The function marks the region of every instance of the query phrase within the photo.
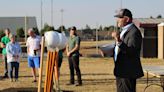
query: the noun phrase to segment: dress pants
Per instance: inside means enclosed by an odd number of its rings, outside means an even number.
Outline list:
[[[136,79],[130,78],[124,78],[116,77],[116,80],[117,92],[136,92]]]
[[[81,76],[81,72],[79,66],[79,56],[72,56],[68,58],[69,62],[70,74],[70,83],[74,84],[74,79],[75,81],[74,76],[74,69],[75,69],[77,77],[78,83],[81,84],[82,84]]]

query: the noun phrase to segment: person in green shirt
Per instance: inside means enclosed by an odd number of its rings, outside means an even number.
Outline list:
[[[6,49],[7,42],[8,44],[10,41],[9,37],[10,33],[10,29],[8,28],[6,29],[5,30],[5,36],[1,38],[1,47],[3,48],[2,51],[4,63],[5,64],[4,67],[4,74],[3,78],[8,78],[8,72],[7,61],[7,57],[6,52],[7,54]]]
[[[75,84],[75,86],[80,86],[82,85],[81,72],[79,66],[79,59],[80,53],[79,55],[80,42],[80,38],[81,37],[77,36],[76,31],[76,27],[72,27],[70,30],[70,37],[68,41],[68,43],[66,47],[66,50],[68,58],[70,71],[70,83],[67,84],[70,85],[74,85],[74,69],[76,70],[76,73],[78,82],[79,83]]]

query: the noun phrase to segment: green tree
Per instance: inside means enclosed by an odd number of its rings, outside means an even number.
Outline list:
[[[109,31],[113,31],[116,30],[116,27],[112,25],[110,26],[109,27]]]
[[[63,25],[61,26],[56,30],[59,32],[64,31],[65,33],[66,29],[64,25]]]
[[[82,30],[83,35],[84,34],[88,34],[92,35],[93,34],[93,30],[88,26],[90,25],[86,25],[86,28]]]
[[[103,28],[101,24],[98,30],[99,31],[103,31]]]
[[[3,30],[0,30],[0,40],[4,35],[5,37],[5,34]]]
[[[103,31],[104,30],[105,31],[109,31],[109,27],[104,27]]]
[[[162,16],[160,13],[157,17],[158,19],[163,17]]]
[[[55,28],[52,26],[47,25],[49,24],[45,24],[43,30],[42,28],[40,34],[43,36],[45,32],[50,31],[55,31]]]
[[[86,23],[86,28],[84,29],[90,30],[91,29],[89,25],[87,24]]]
[[[24,30],[22,27],[20,29],[19,27],[16,31],[16,36],[20,38],[21,38],[25,37]]]
[[[39,28],[35,27],[33,29],[36,35],[39,35],[40,34],[38,29]]]
[[[150,16],[150,19],[153,19],[153,16]]]
[[[52,26],[47,27],[45,30],[48,31],[55,31],[54,27]]]
[[[44,35],[45,31],[44,29],[41,29],[40,34],[42,37]]]

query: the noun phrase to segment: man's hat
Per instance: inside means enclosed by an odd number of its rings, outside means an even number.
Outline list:
[[[126,16],[130,18],[132,18],[132,14],[131,11],[125,8],[126,9],[123,9],[119,10],[118,14],[117,14],[113,17],[124,18],[122,17]]]

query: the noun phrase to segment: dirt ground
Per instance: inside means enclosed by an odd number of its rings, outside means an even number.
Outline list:
[[[83,86],[79,87],[71,86],[64,85],[69,82],[69,72],[68,63],[66,58],[64,58],[63,63],[61,68],[60,85],[61,90],[63,90],[67,92],[116,92],[115,79],[115,78],[113,75],[113,68],[114,66],[112,58],[103,58],[81,57],[80,60],[81,60],[80,64],[81,72],[82,72]],[[19,81],[17,82],[10,82],[9,79],[6,79],[0,80],[0,92],[37,92],[37,83],[32,83],[33,78],[32,78],[30,69],[28,68],[27,63],[26,61],[21,61],[23,62],[20,62]],[[142,64],[145,65],[164,65],[164,61],[163,60],[153,59],[142,59]],[[143,77],[137,81],[137,92],[143,92],[143,91],[146,86],[146,77]],[[161,88],[157,86],[152,86],[147,89],[146,92],[162,92],[162,88]],[[3,75],[3,65],[1,62],[0,67],[0,75]]]
[[[80,57],[80,66],[82,74],[83,85],[79,87],[72,86],[68,86],[66,85],[69,81],[69,69],[68,64],[67,57],[64,57],[60,72],[61,73],[60,78],[60,89],[66,92],[116,92],[115,78],[113,74],[114,63],[112,58],[92,57]],[[26,59],[20,62],[19,77],[19,81],[17,82],[10,82],[10,80],[8,79],[0,79],[0,92],[37,92],[37,83],[32,83],[33,79],[31,74],[31,70],[28,67]],[[147,59],[143,59],[142,57],[142,65],[164,65],[164,60],[154,59],[153,58]],[[146,87],[146,76],[145,76],[140,79],[137,80],[137,92],[143,92],[145,87]],[[162,92],[162,88],[158,86],[151,86],[145,91],[148,92]],[[81,50],[82,54],[88,54],[86,53],[92,54],[90,53],[95,54],[96,52],[96,50],[94,49],[84,49],[86,50]],[[2,76],[3,75],[4,65],[1,61],[0,63],[0,76]],[[152,80],[157,80],[155,81],[151,81],[151,83],[159,83],[159,82],[156,78],[152,77]],[[43,80],[44,82],[46,61],[44,61],[44,73]],[[95,44],[96,43],[91,44],[94,46]],[[82,46],[86,46],[84,43]],[[86,43],[87,45],[90,43]]]

